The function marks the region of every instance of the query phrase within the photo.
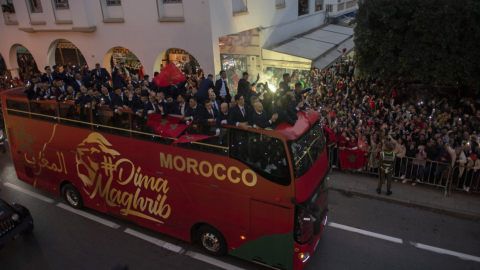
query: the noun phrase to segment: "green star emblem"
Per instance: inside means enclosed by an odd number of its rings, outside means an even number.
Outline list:
[[[191,137],[187,136],[185,137],[190,140],[190,139],[194,139],[194,136]]]
[[[31,154],[33,157],[34,155],[33,151],[30,146],[35,138],[34,136],[27,135],[25,132],[24,127],[22,122],[21,125],[21,129],[20,133],[18,133],[14,132],[15,137],[16,137],[19,139],[21,146],[20,152],[23,152],[25,149],[28,150]]]
[[[169,84],[172,84],[173,80],[172,76],[170,75],[169,74],[166,78]]]
[[[356,162],[357,157],[352,154],[352,155],[347,158],[351,161],[349,162]]]
[[[178,126],[178,124],[174,125],[170,125],[171,129],[176,129]]]
[[[165,125],[169,123],[169,121],[165,119],[162,119],[159,125]]]

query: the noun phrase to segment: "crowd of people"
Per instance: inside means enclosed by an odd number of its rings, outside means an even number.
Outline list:
[[[217,81],[213,75],[187,74],[188,80],[166,87],[158,87],[146,74],[142,80],[135,74],[127,81],[119,64],[114,67],[111,73],[97,64],[94,70],[72,70],[67,65],[62,73],[57,66],[45,67],[45,74],[35,70],[30,86],[24,88],[28,98],[37,100],[52,99],[59,101],[70,100],[83,107],[109,106],[117,115],[128,109],[140,116],[155,113],[164,116],[171,114],[181,115],[187,123],[197,119],[200,123],[216,122],[217,127],[223,123],[248,128],[274,128],[283,122],[294,125],[297,118],[296,111],[311,109],[319,113],[324,124],[334,135],[328,143],[334,149],[361,149],[367,156],[367,164],[363,170],[372,173],[378,173],[379,153],[386,143],[392,143],[397,159],[394,174],[406,184],[410,180],[414,186],[418,182],[442,184],[448,176],[447,169],[458,180],[455,185],[468,191],[479,187],[480,165],[480,139],[476,136],[480,129],[480,99],[474,99],[475,95],[466,91],[460,95],[455,88],[404,80],[387,80],[357,76],[354,59],[347,58],[323,71],[313,68],[308,71],[274,74],[258,74],[253,80],[246,71],[236,83],[237,88],[230,90],[227,72],[222,71]],[[334,150],[333,165],[339,167],[338,156]],[[267,75],[268,80],[259,81]]]

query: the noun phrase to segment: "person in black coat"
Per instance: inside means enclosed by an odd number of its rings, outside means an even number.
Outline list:
[[[105,105],[106,106],[110,106],[111,101],[110,96],[110,95],[107,88],[106,87],[102,87],[101,90],[100,100],[101,100],[100,104],[101,106]]]
[[[65,86],[64,82],[60,81],[56,81],[55,96],[56,101],[59,102],[64,101],[67,94],[67,90]]]
[[[126,105],[124,101],[124,99],[122,99],[123,94],[122,89],[119,88],[121,87],[114,87],[114,92],[110,94],[110,109],[116,113],[120,114],[121,116],[121,111],[118,109],[124,109],[124,108]],[[127,99],[125,96],[125,100]]]
[[[191,97],[189,101],[189,105],[186,110],[184,119],[188,122],[189,121],[198,120],[200,115],[200,113],[203,109],[203,107],[202,105],[197,103],[197,98],[195,97]]]
[[[113,86],[123,87],[127,87],[127,85],[125,81],[121,75],[120,69],[117,63],[117,66],[114,67],[114,71],[112,73],[112,82]]]
[[[247,72],[243,72],[243,78],[239,80],[238,85],[237,93],[241,94],[249,100],[247,96],[248,93],[251,89],[250,84],[248,81],[249,75]],[[257,83],[260,78],[259,73],[257,76],[257,80],[251,84],[252,88]]]
[[[43,74],[42,77],[41,81],[45,83],[48,83],[49,85],[53,85],[54,80],[51,72],[51,68],[48,66],[46,66],[45,69],[46,73]]]
[[[236,126],[240,126],[246,129],[248,128],[248,114],[249,116],[248,110],[245,105],[245,101],[243,96],[244,95],[239,94],[235,95],[235,100],[238,104],[236,105],[230,109],[229,117],[228,120],[228,124],[231,125]]]
[[[225,80],[226,78],[226,72],[222,70],[220,73],[220,79],[216,81],[214,89],[214,91],[216,95],[217,100],[219,100],[222,104],[223,102],[230,103],[231,99],[231,97],[227,83]]]
[[[222,124],[228,124],[228,118],[229,112],[228,103],[225,102],[220,105],[221,109],[221,110],[218,114],[216,120],[216,135],[214,136],[219,136],[221,131],[220,128]]]
[[[215,122],[218,115],[218,111],[214,108],[213,107],[211,102],[209,101],[211,100],[208,100],[204,102],[204,106],[201,112],[200,113],[198,122],[201,124],[206,124],[210,122]]]
[[[144,115],[143,114],[143,112],[147,103],[148,97],[146,96],[141,96],[139,100],[133,103],[131,108],[134,113],[140,116]]]
[[[97,63],[94,70],[92,70],[91,75],[93,81],[100,81],[104,84],[111,79],[111,77],[109,73],[105,68],[101,68],[100,64]]]
[[[278,114],[277,113],[273,114],[271,118],[269,119],[268,115],[263,108],[263,105],[258,101],[256,102],[255,102],[253,106],[255,111],[253,112],[251,121],[254,128],[259,129],[263,129],[269,127],[270,127],[275,123],[278,118]]]
[[[88,87],[84,82],[82,79],[81,75],[78,73],[76,74],[75,75],[75,80],[70,84],[74,89],[76,92],[80,92],[80,88],[81,86],[85,86]]]
[[[54,65],[52,66],[53,70],[52,75],[53,81],[59,81],[57,80],[63,81],[65,79],[65,75],[59,72],[59,67],[56,65]]]
[[[213,75],[209,74],[207,78],[202,80],[198,88],[198,90],[196,94],[197,98],[199,98],[199,102],[204,101],[209,99],[209,94],[208,90],[211,89],[213,89],[215,87],[213,81]]]
[[[32,77],[31,79],[32,83],[29,87],[24,89],[23,92],[27,95],[27,99],[29,100],[33,100],[35,98],[35,94],[38,87],[37,86],[38,83],[41,83],[41,81],[38,81],[36,77]]]
[[[185,94],[180,94],[175,101],[174,100],[170,106],[173,111],[173,114],[181,115],[184,116],[189,106],[186,102],[185,103],[186,99]]]
[[[296,113],[292,111],[289,107],[287,102],[285,98],[282,98],[277,101],[277,103],[274,108],[274,112],[278,115],[278,118],[276,122],[275,120],[275,127],[279,125],[280,123],[285,122],[293,126],[295,125],[295,120],[298,120]]]

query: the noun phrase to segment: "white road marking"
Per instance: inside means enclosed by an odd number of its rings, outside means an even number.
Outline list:
[[[161,247],[177,253],[182,253],[183,249],[179,246],[169,243],[153,237],[146,235],[131,229],[127,228],[124,232],[144,240],[154,244]]]
[[[17,186],[10,183],[4,183],[5,186],[9,187],[21,192],[48,203],[53,203],[54,201],[54,200],[44,196],[38,194],[33,192]]]
[[[357,233],[364,235],[373,237],[389,241],[396,243],[402,244],[403,240],[399,238],[392,237],[376,233],[364,230],[359,229],[352,227],[331,222],[330,221],[329,226],[349,231]]]
[[[470,260],[478,262],[480,262],[480,257],[478,257],[470,255],[452,251],[444,249],[426,245],[418,243],[411,242],[412,246],[413,245],[417,248],[426,250],[442,254],[445,254],[457,257],[464,260]]]
[[[245,270],[242,268],[240,268],[229,264],[212,258],[198,253],[192,252],[188,252],[185,254],[193,258],[216,266],[224,269],[231,270]]]
[[[106,226],[116,229],[120,227],[121,226],[117,224],[101,218],[83,211],[75,209],[67,205],[62,203],[58,203],[57,206],[63,209],[71,212],[89,219],[97,222]]]

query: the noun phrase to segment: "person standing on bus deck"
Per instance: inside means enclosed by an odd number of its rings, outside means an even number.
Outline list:
[[[379,165],[380,163],[379,178],[378,187],[376,191],[379,195],[381,192],[381,190],[384,179],[386,178],[387,182],[387,196],[392,194],[391,189],[392,176],[394,168],[395,160],[396,156],[394,152],[393,153],[394,148],[392,144],[386,142],[385,146],[385,150],[380,153]]]
[[[290,87],[289,84],[290,83],[292,78],[294,78],[295,74],[295,70],[294,69],[291,76],[287,73],[283,74],[283,81],[279,83],[278,90],[276,91],[274,100],[277,101],[287,93],[293,91]]]
[[[221,72],[220,70],[220,79],[216,81],[215,85],[213,89],[216,95],[217,100],[221,101],[219,102],[221,103],[225,102],[229,104],[232,98],[230,94],[229,89],[227,85],[225,80],[226,78],[226,72],[222,70]]]

